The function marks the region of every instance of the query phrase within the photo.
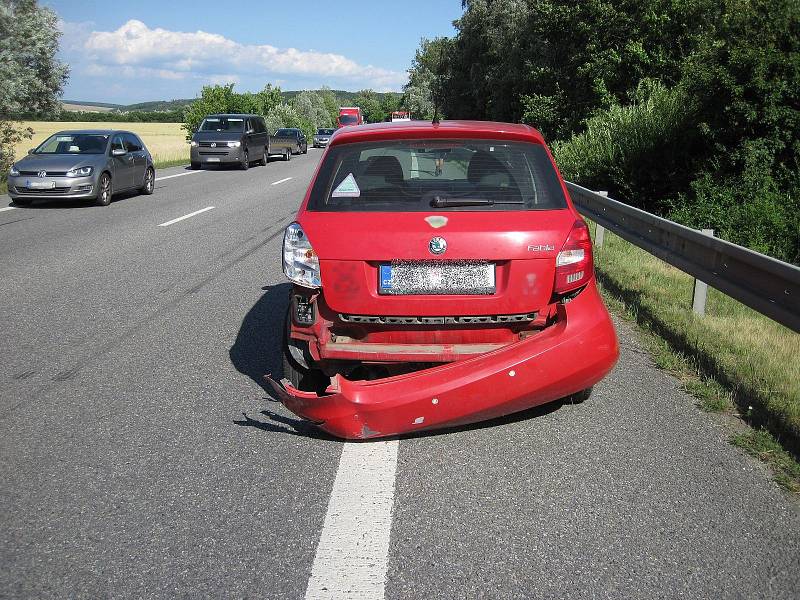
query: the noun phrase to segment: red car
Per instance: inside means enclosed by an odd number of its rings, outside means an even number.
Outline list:
[[[373,438],[465,424],[497,417],[567,397],[580,401],[612,369],[618,357],[618,343],[612,323],[596,287],[589,230],[573,205],[541,135],[529,126],[486,122],[443,121],[439,123],[415,122],[374,124],[340,131],[332,138],[293,224],[284,232],[283,271],[293,283],[284,342],[284,380],[270,382],[288,409],[339,438]]]

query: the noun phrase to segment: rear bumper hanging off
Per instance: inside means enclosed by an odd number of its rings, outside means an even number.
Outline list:
[[[618,358],[618,344],[613,325],[593,281],[574,300],[559,307],[557,322],[539,334],[485,354],[412,373],[371,381],[350,381],[339,375],[334,376],[323,395],[297,390],[285,379],[280,382],[267,378],[284,405],[295,414],[318,424],[320,428],[335,436],[348,439],[378,438],[423,430],[462,425],[502,416],[566,397],[596,384],[612,369]]]

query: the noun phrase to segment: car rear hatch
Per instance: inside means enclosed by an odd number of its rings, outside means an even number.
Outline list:
[[[574,215],[566,209],[543,211],[522,211],[411,213],[304,213],[301,224],[320,259],[320,271],[326,305],[341,315],[397,315],[420,316],[521,315],[544,310],[552,298],[557,255],[575,221]]]

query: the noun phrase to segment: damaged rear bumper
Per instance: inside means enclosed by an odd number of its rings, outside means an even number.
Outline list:
[[[403,375],[372,381],[350,381],[337,374],[323,395],[297,390],[287,381],[277,382],[269,380],[282,402],[295,414],[318,424],[320,428],[337,437],[352,439],[383,437],[422,430],[462,425],[502,416],[566,397],[596,384],[613,368],[619,353],[615,331],[595,285],[593,281],[571,303],[559,305],[557,322],[537,335],[482,355]]]

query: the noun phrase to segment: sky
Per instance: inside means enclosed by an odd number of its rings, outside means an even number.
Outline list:
[[[40,4],[53,8],[60,20],[61,38],[59,58],[70,65],[70,77],[64,93],[64,99],[125,104],[154,100],[196,97],[204,84],[236,83],[236,91],[259,91],[267,82],[287,90],[329,88],[355,91],[369,87],[377,91],[400,91],[407,78],[407,70],[422,37],[451,36],[455,33],[452,22],[461,16],[461,0],[404,0],[397,2],[368,2],[353,0],[261,0],[245,3],[172,0],[135,0],[128,2],[81,0],[40,0]]]

